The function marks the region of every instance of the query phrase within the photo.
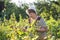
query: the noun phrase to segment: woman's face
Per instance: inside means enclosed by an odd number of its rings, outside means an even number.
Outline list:
[[[29,15],[28,13],[29,17],[33,18],[34,19],[36,15],[35,13],[29,13]]]

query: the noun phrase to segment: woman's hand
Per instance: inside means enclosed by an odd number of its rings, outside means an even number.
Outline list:
[[[43,28],[39,29],[36,30],[39,32],[45,32],[45,29]]]
[[[47,28],[45,27],[40,27],[42,28],[36,30],[39,32],[46,32],[47,30]]]

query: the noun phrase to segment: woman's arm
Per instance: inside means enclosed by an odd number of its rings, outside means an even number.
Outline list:
[[[42,28],[36,30],[39,32],[47,32],[48,30],[48,28],[46,27],[40,27]]]

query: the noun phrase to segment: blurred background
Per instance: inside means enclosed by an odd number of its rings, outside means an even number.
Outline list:
[[[42,17],[42,19],[43,17],[47,25],[49,30],[48,29],[47,36],[48,40],[60,40],[60,0],[0,0],[0,40],[36,40],[37,36],[33,36],[33,37],[32,39],[29,35],[29,32],[24,32],[23,33],[22,28],[25,28],[25,26],[29,26],[28,21],[28,16],[25,11],[26,11],[27,8],[31,7],[35,8],[36,11],[38,15]],[[32,28],[30,29],[29,30],[29,31],[34,29]],[[33,32],[33,34],[34,34],[34,33]]]

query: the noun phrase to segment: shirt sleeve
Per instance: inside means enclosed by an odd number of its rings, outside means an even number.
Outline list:
[[[46,27],[47,26],[43,18],[41,18],[39,23],[41,27]]]

